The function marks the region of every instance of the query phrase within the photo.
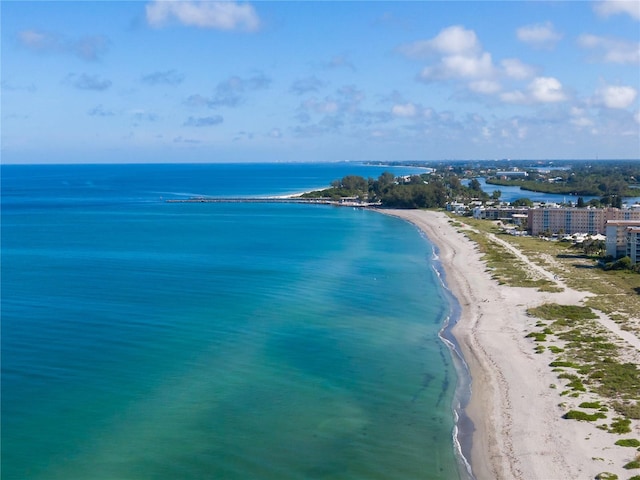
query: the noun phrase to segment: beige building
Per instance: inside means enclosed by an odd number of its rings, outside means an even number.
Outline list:
[[[629,240],[629,229],[640,228],[640,220],[611,220],[606,222],[606,255],[615,258],[622,257],[629,254],[628,250]]]
[[[593,235],[606,233],[606,222],[614,220],[631,220],[640,221],[640,211],[625,209],[608,208],[604,209],[594,208],[542,208],[530,209],[528,213],[528,228],[531,235],[538,235],[543,233],[560,234],[587,233]]]

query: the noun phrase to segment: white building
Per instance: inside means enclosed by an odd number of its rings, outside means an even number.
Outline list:
[[[637,264],[640,260],[640,226],[633,226],[627,228],[627,250],[626,255],[630,257],[632,264]]]

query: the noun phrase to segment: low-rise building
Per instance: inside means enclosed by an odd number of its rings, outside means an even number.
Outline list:
[[[497,171],[496,174],[497,177],[502,178],[525,177],[529,176],[527,175],[529,174],[525,171],[513,170],[515,171]]]
[[[509,221],[513,219],[514,215],[527,215],[529,209],[526,207],[484,207],[480,206],[473,209],[473,217],[478,219],[501,220],[505,220]]]
[[[446,208],[447,210],[456,214],[463,214],[467,211],[467,206],[463,203],[453,201],[455,202],[450,202],[446,204]]]

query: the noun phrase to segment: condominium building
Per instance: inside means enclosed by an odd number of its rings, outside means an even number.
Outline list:
[[[614,258],[618,258],[628,254],[629,234],[629,229],[640,228],[640,220],[610,220],[606,222],[606,255]]]
[[[601,209],[595,208],[566,208],[544,208],[530,209],[528,213],[528,228],[531,235],[538,235],[542,233],[561,234],[586,233],[594,235],[606,233],[606,222],[612,220],[633,220],[640,221],[640,211],[612,208]]]
[[[529,208],[527,207],[477,207],[473,209],[473,217],[478,219],[501,220],[511,220],[514,215],[527,215]]]
[[[627,256],[629,256],[633,265],[640,261],[640,226],[636,226],[634,227],[627,227]]]

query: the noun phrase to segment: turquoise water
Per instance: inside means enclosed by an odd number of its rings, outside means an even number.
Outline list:
[[[457,377],[448,350],[437,335],[451,308],[432,267],[432,246],[406,222],[369,211],[314,205],[258,204],[170,204],[163,200],[187,195],[278,194],[329,184],[344,168],[359,174],[371,167],[325,166],[126,166],[2,167],[2,479],[378,479],[459,479],[452,435],[454,424],[452,406]]]

